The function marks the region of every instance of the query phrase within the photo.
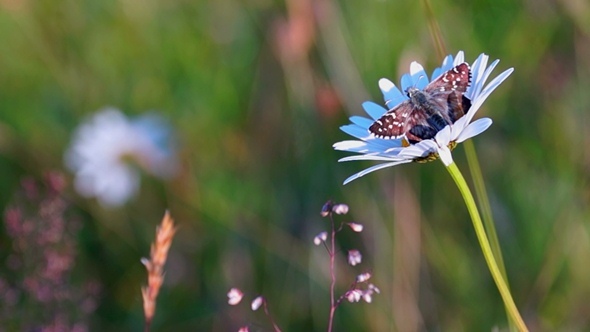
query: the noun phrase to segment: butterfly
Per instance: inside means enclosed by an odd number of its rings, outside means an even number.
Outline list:
[[[437,133],[447,125],[452,124],[464,115],[471,106],[471,101],[464,95],[471,82],[471,72],[468,63],[461,63],[437,77],[422,90],[412,86],[405,91],[408,99],[389,110],[369,127],[369,131],[377,138],[394,139],[405,137],[412,145],[422,140],[434,138]]]

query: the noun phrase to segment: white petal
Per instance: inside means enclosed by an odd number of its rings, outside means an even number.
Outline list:
[[[495,59],[489,67],[485,68],[484,64],[488,61],[482,61],[482,62],[478,71],[473,73],[475,74],[473,80],[472,89],[470,89],[466,92],[466,96],[472,100],[477,99],[482,92],[485,83],[493,70],[500,61]]]
[[[469,121],[471,120],[471,117],[463,116],[452,125],[452,127],[450,141],[453,141],[457,139],[457,138],[465,128],[469,125]]]
[[[483,86],[499,62],[499,59],[496,59],[484,70],[479,79],[480,84]],[[480,87],[480,92],[483,88]]]
[[[372,172],[385,168],[411,162],[411,160],[401,160],[394,162],[381,164],[373,166],[355,174],[346,179],[343,184],[345,185],[351,182],[352,181]]]
[[[406,99],[399,89],[388,79],[383,78],[379,80],[379,86],[382,92],[386,104],[390,109],[402,102]]]
[[[491,81],[485,88],[482,92],[482,95],[486,95],[486,97],[498,87],[514,70],[514,68],[509,68],[503,72]]]
[[[368,154],[379,153],[379,151],[376,151],[371,145],[361,141],[343,141],[334,144],[333,146],[335,150],[344,151],[363,154]]]
[[[443,72],[442,67],[437,67],[433,72],[431,76],[431,81],[432,81],[442,74]]]
[[[410,65],[410,74],[412,77],[416,74],[425,74],[424,70],[422,65],[415,61],[412,61]]]
[[[400,144],[394,147],[391,147],[385,150],[383,153],[388,154],[393,154],[397,155],[398,154],[406,148],[407,147],[404,147],[402,139],[398,139],[400,140],[394,140]]]
[[[386,78],[381,78],[378,82],[378,84],[380,88],[384,94],[388,93],[393,89],[397,89],[395,86],[395,84],[393,82]]]
[[[439,156],[444,165],[448,167],[449,165],[453,163],[452,155],[451,152],[447,146],[445,145],[446,146],[441,146],[438,151]]]
[[[417,62],[416,63],[415,61],[411,63],[410,68],[410,73],[412,80],[413,86],[418,88],[420,89],[424,89],[429,82],[428,77],[422,66]]]
[[[459,135],[456,140],[457,143],[460,143],[470,138],[478,135],[489,128],[493,121],[489,118],[482,118],[473,122],[464,129]]]
[[[437,145],[433,140],[425,140],[418,143],[419,144],[412,145],[406,148],[399,153],[399,157],[404,157],[412,160],[416,158],[423,157],[427,155],[431,152],[436,151]]]
[[[364,128],[368,128],[367,129],[373,124],[374,120],[369,119],[364,117],[358,116],[353,116],[348,119],[352,122],[352,123]]]
[[[362,106],[368,115],[375,120],[379,119],[379,118],[388,110],[383,107],[375,103],[370,101],[362,102]]]
[[[391,149],[396,149],[403,146],[403,143],[401,139],[382,139],[374,137],[370,137],[369,139],[366,139],[366,141],[369,145],[372,150],[386,153]]]
[[[436,68],[433,72],[432,76],[431,77],[431,81],[433,80],[444,73],[453,67],[453,56],[451,55],[447,55],[449,56],[446,56],[442,63],[441,67]]]
[[[435,139],[435,140],[439,146],[446,146],[450,143],[451,139],[451,134],[452,126],[448,125],[449,126],[446,126],[440,131],[436,134]]]
[[[459,51],[457,54],[453,63],[454,66],[456,66],[464,62],[465,62],[464,57],[464,53],[463,51]]]
[[[470,99],[473,100],[481,91],[485,82],[486,81],[482,79],[484,75],[486,69],[487,63],[489,57],[482,53],[475,61],[471,66],[472,74],[472,83],[469,87],[465,95]]]
[[[513,68],[510,68],[502,73],[489,83],[477,97],[473,101],[473,103],[468,112],[464,117],[466,117],[468,122],[470,121],[486,99],[513,71]]]
[[[364,147],[368,144],[362,141],[354,140],[346,140],[348,141],[344,141],[338,142],[333,144],[333,148],[337,150],[347,151],[347,150],[351,149],[355,149]]]
[[[401,140],[384,140],[374,138],[376,139],[368,139],[364,141],[350,140],[338,142],[333,145],[333,148],[337,150],[354,152],[361,153],[388,153],[402,146]]]
[[[360,153],[369,153],[374,151],[371,151],[368,144],[362,141],[358,141],[348,140],[349,141],[344,141],[338,142],[333,145],[333,148],[336,150],[353,152]]]
[[[443,71],[448,71],[446,70],[453,68],[454,58],[452,54],[449,54],[443,59],[442,66]]]
[[[369,131],[367,129],[355,124],[348,124],[350,125],[345,125],[340,127],[341,130],[351,136],[355,137],[359,139],[368,139],[371,135]]]
[[[404,92],[409,88],[414,86],[414,82],[412,81],[412,77],[407,73],[401,76],[401,83],[402,91],[404,91]]]
[[[407,158],[398,158],[394,156],[389,157],[387,156],[381,156],[374,154],[364,154],[362,155],[358,155],[345,157],[338,160],[338,162],[353,161],[364,160],[385,161],[391,162],[392,161],[397,161],[402,160]]]

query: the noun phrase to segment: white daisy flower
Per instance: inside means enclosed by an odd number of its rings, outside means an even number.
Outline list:
[[[356,116],[350,118],[352,124],[342,126],[341,130],[358,139],[339,142],[332,146],[337,150],[353,152],[361,154],[343,158],[338,161],[367,160],[373,160],[383,162],[353,175],[344,181],[344,185],[375,170],[411,162],[423,162],[435,159],[439,157],[447,167],[452,163],[452,157],[450,151],[456,144],[462,142],[483,132],[492,124],[492,120],[488,118],[483,118],[470,122],[485,100],[512,72],[513,67],[504,71],[484,87],[485,83],[500,60],[496,60],[488,66],[488,55],[482,54],[471,64],[471,82],[463,95],[471,101],[471,105],[468,109],[467,113],[451,124],[438,131],[433,138],[422,140],[412,145],[405,136],[389,139],[379,138],[369,131],[369,127],[389,110],[373,102],[365,102],[362,106],[372,119]],[[402,92],[412,88],[423,90],[429,82],[428,77],[421,65],[416,62],[411,62],[410,73],[403,75],[401,79],[401,92],[389,79],[380,79],[379,84],[388,108],[392,109],[409,98]],[[440,67],[433,71],[432,80],[436,78],[464,62],[464,54],[460,50],[454,59],[452,55],[447,56]],[[397,122],[393,122],[394,125],[402,126]]]
[[[140,177],[139,168],[162,179],[173,176],[178,167],[175,151],[170,136],[170,130],[157,115],[153,114],[144,115],[136,119],[130,120],[118,110],[113,108],[107,108],[100,111],[90,118],[76,130],[71,144],[65,154],[65,163],[75,174],[74,184],[77,191],[85,197],[96,197],[100,203],[106,206],[117,206],[123,204],[136,193],[139,187]]]

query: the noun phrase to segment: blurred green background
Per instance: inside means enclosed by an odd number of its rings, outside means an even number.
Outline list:
[[[225,295],[231,286],[244,290],[248,301],[263,293],[275,320],[286,331],[326,330],[329,305],[328,254],[311,242],[314,236],[330,224],[318,214],[328,198],[349,204],[351,213],[336,220],[364,223],[363,233],[341,232],[337,293],[345,292],[356,274],[369,269],[381,293],[370,303],[344,303],[336,313],[335,331],[484,331],[507,326],[501,299],[488,271],[460,194],[440,162],[406,165],[379,171],[343,187],[343,179],[372,163],[336,163],[345,153],[332,151],[332,143],[350,138],[338,129],[353,115],[365,115],[360,104],[367,99],[382,103],[377,81],[384,76],[397,83],[415,59],[430,72],[439,65],[423,1],[249,0],[156,1],[116,0],[98,1],[0,0],[0,203],[4,209],[16,201],[24,177],[42,178],[47,171],[64,172],[68,185],[64,193],[69,219],[80,221],[80,229],[72,232],[76,242],[76,258],[69,285],[92,280],[100,284],[95,306],[80,323],[93,331],[137,331],[144,328],[140,287],[148,282],[140,258],[148,255],[155,228],[167,208],[181,228],[172,245],[153,326],[154,331],[234,331],[249,323],[252,330],[269,331],[272,327],[262,312],[252,312],[247,303],[230,308]],[[590,242],[589,231],[590,109],[590,3],[583,1],[462,1],[433,1],[432,8],[449,54],[463,49],[470,63],[482,52],[501,61],[494,75],[512,66],[516,71],[488,100],[478,116],[490,116],[495,124],[484,134],[474,139],[487,187],[515,301],[531,330],[590,330]],[[71,174],[63,166],[63,155],[76,127],[97,109],[111,105],[132,116],[156,109],[171,122],[179,141],[182,172],[167,183],[143,174],[140,193],[122,208],[107,209],[74,193]],[[0,277],[17,283],[27,276],[9,267],[14,238],[1,230]],[[10,307],[0,300],[2,318],[10,317],[10,310],[30,313],[28,320],[51,321],[35,314],[44,304],[23,300]],[[347,267],[345,253],[353,247],[361,250],[364,260],[360,267]],[[456,164],[469,176],[462,146],[454,151]],[[24,323],[14,319],[4,325],[7,330],[20,330]],[[34,204],[25,211],[37,213]]]

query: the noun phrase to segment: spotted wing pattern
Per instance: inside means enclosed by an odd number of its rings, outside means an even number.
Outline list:
[[[413,143],[425,139],[433,138],[446,124],[452,124],[465,114],[471,105],[470,100],[463,95],[470,84],[471,74],[468,63],[461,63],[436,78],[425,87],[423,91],[416,92],[422,97],[419,102],[412,98],[406,100],[389,110],[369,127],[369,131],[377,137],[387,139],[406,137]],[[414,88],[409,88],[407,94],[411,89],[418,90]]]
[[[420,110],[416,105],[412,104],[409,100],[405,100],[385,113],[382,117],[377,120],[369,127],[369,131],[378,138],[389,139],[395,139],[403,136],[415,126],[420,125],[427,125],[428,114]]]

